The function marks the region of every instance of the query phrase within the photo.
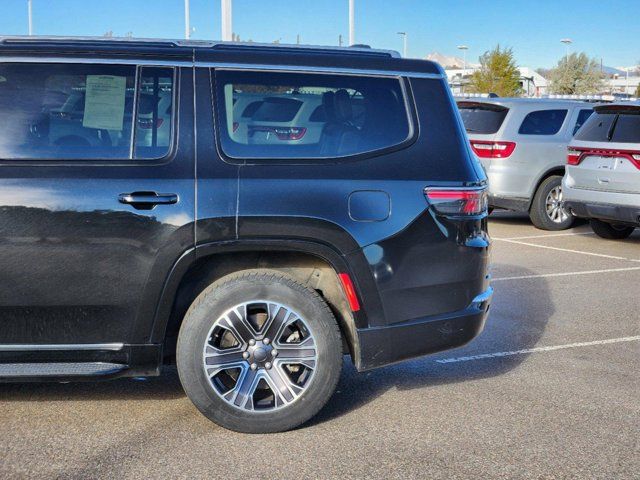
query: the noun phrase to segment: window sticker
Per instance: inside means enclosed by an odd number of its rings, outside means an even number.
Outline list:
[[[124,118],[126,89],[126,77],[121,76],[101,75],[87,75],[86,80],[86,95],[83,123],[83,127],[116,131],[122,131]]]

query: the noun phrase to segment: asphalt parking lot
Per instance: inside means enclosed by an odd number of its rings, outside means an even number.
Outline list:
[[[0,478],[229,478],[639,478],[640,462],[640,231],[626,241],[605,241],[592,234],[586,224],[562,233],[536,231],[524,217],[502,212],[492,215],[490,230],[494,239],[493,270],[495,296],[489,323],[480,337],[464,348],[359,375],[347,361],[338,390],[327,406],[312,422],[290,433],[252,436],[229,432],[209,422],[194,409],[181,389],[175,369],[168,369],[163,376],[146,380],[126,379],[107,383],[65,384],[0,384]]]

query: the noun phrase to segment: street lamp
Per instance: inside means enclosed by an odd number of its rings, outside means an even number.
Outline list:
[[[456,47],[463,52],[463,72],[461,82],[461,93],[465,93],[463,91],[463,84],[464,78],[466,75],[466,59],[467,51],[469,47],[465,45],[460,45]]]
[[[403,38],[403,57],[406,58],[407,56],[407,33],[405,32],[397,32],[397,34],[402,36]]]
[[[561,43],[565,44],[566,50],[566,59],[568,63],[569,51],[569,47],[572,43],[572,40],[568,38],[560,39]]]

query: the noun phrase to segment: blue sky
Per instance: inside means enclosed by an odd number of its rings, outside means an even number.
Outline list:
[[[428,52],[437,51],[447,55],[457,55],[456,45],[463,44],[469,45],[468,59],[475,62],[480,54],[499,43],[513,48],[519,64],[536,68],[552,66],[565,51],[560,39],[566,37],[573,39],[572,51],[583,51],[611,66],[629,66],[640,62],[639,0],[611,0],[607,2],[587,0],[356,0],[356,41],[381,48],[402,49],[402,42],[396,31],[408,32],[409,56],[424,57]],[[100,35],[110,30],[120,37],[131,31],[137,37],[183,38],[184,34],[184,0],[34,0],[34,33],[56,35]],[[267,42],[279,39],[284,43],[295,43],[297,34],[301,35],[302,43],[338,44],[338,35],[348,36],[348,0],[233,0],[233,30],[244,39]],[[196,28],[193,38],[220,39],[220,0],[191,0],[191,25]],[[1,0],[0,34],[27,34],[27,0]]]

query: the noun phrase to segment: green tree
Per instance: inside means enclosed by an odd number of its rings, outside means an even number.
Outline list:
[[[571,55],[563,57],[558,63],[556,67],[550,71],[550,92],[556,94],[594,94],[602,92],[604,88],[604,76],[597,61],[588,57],[585,53],[572,53]]]
[[[517,67],[512,48],[506,48],[502,49],[498,44],[493,50],[485,52],[479,59],[481,67],[471,75],[470,84],[471,91],[479,93],[495,93],[500,96],[506,97],[519,96],[521,92],[520,73]]]

